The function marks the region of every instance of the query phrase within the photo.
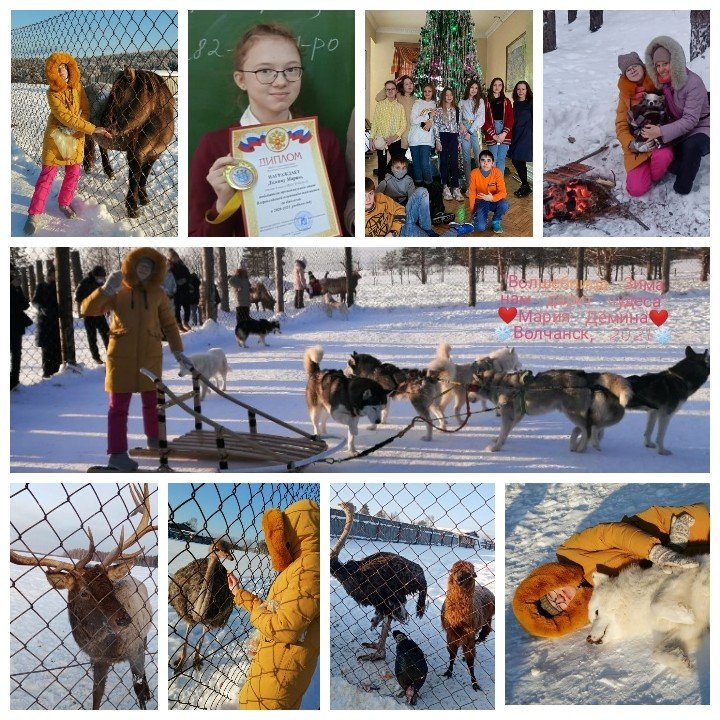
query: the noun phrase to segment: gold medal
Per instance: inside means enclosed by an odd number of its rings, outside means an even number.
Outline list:
[[[258,174],[256,169],[250,162],[243,160],[237,160],[232,164],[225,166],[224,175],[229,186],[237,190],[244,191],[249,189],[254,186],[258,179]]]

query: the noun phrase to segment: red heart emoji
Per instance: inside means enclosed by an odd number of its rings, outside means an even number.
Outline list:
[[[507,324],[511,323],[515,318],[517,314],[517,307],[501,307],[498,309],[498,313],[502,320]]]
[[[668,311],[664,309],[662,310],[656,310],[652,309],[648,314],[651,320],[656,326],[660,327],[665,323],[668,318]]]

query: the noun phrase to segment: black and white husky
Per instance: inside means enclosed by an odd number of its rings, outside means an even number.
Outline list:
[[[671,452],[664,447],[664,439],[671,418],[687,399],[697,391],[708,379],[710,372],[710,355],[707,349],[702,353],[696,352],[688,345],[685,350],[685,356],[680,362],[661,372],[627,377],[634,395],[627,407],[631,409],[647,410],[648,414],[644,440],[645,447],[657,449],[657,453],[670,456]],[[651,439],[657,420],[658,430],[655,442]]]
[[[369,354],[353,352],[347,363],[345,374],[350,377],[373,379],[388,392],[388,398],[409,400],[417,413],[426,423],[426,430],[423,440],[432,441],[433,422],[438,420],[440,427],[444,427],[443,413],[439,403],[442,392],[437,374],[426,370],[400,368],[391,363],[384,363],[377,358]],[[380,422],[384,424],[388,421],[389,408],[385,408]]]
[[[264,319],[245,318],[239,321],[235,328],[235,335],[239,345],[243,347],[247,347],[246,342],[250,335],[258,335],[258,343],[267,346],[265,339],[268,334],[281,333],[279,321],[271,321]]]
[[[361,416],[366,416],[374,426],[380,421],[382,413],[387,405],[387,391],[375,381],[365,378],[349,378],[340,370],[321,370],[320,365],[325,352],[321,346],[315,346],[306,350],[304,357],[304,368],[308,377],[305,396],[315,435],[325,434],[328,415],[348,428],[347,450],[352,453],[356,453],[355,438],[358,432],[358,423]]]
[[[541,415],[556,410],[561,411],[574,425],[570,440],[570,450],[574,452],[585,452],[589,440],[598,451],[606,427],[616,424],[624,417],[625,409],[633,395],[630,384],[624,377],[610,373],[590,373],[580,370],[549,370],[535,375],[528,371],[516,373],[498,373],[491,370],[475,373],[474,380],[483,393],[491,397],[500,409],[501,427],[498,438],[485,449],[496,452],[502,448],[511,430],[527,415]]]

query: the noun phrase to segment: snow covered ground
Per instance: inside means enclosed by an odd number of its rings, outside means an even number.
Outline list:
[[[615,115],[617,104],[618,55],[636,51],[642,59],[648,43],[656,36],[669,35],[681,44],[689,61],[690,22],[689,11],[606,11],[602,28],[593,34],[589,32],[588,11],[579,11],[574,23],[568,24],[566,11],[556,11],[557,50],[543,54],[543,118],[544,122],[543,141],[544,167],[547,171],[574,161],[608,144],[610,149],[587,160],[587,164],[616,178],[615,196],[651,229],[645,231],[633,220],[611,216],[600,218],[586,225],[579,222],[544,223],[544,236],[681,236],[704,237],[710,235],[710,156],[703,159],[692,192],[686,196],[679,196],[673,190],[674,176],[669,174],[642,198],[631,198],[626,191],[623,155],[615,134]],[[710,49],[687,66],[702,78],[709,90]]]
[[[108,179],[103,172],[98,151],[95,166],[89,175],[82,172],[76,198],[73,203],[79,217],[71,221],[61,214],[57,206],[57,198],[64,171],[60,169],[55,180],[37,236],[81,237],[126,236],[174,236],[178,230],[178,141],[176,133],[170,145],[153,166],[147,185],[150,204],[141,209],[141,217],[133,220],[127,217],[124,202],[128,187],[128,171],[125,153],[109,151],[110,162],[115,172],[114,179]],[[35,183],[40,172],[40,156],[47,115],[46,85],[13,83],[11,96],[12,130],[11,153],[11,236],[21,237]]]
[[[234,314],[182,336],[187,354],[221,346],[229,358],[228,392],[242,400],[312,433],[304,397],[306,378],[302,366],[303,352],[319,342],[326,349],[322,368],[343,368],[351,351],[366,352],[403,367],[427,367],[442,340],[451,343],[456,361],[468,362],[506,343],[515,345],[524,368],[534,371],[565,367],[630,374],[664,370],[682,359],[686,344],[700,351],[709,347],[710,292],[707,284],[698,283],[699,265],[694,261],[673,262],[671,292],[659,303],[670,315],[660,330],[650,323],[586,325],[587,311],[617,315],[646,315],[649,308],[631,305],[659,298],[659,294],[628,289],[622,280],[601,293],[589,293],[586,306],[547,308],[547,298],[558,291],[516,291],[531,298],[531,304],[517,307],[521,312],[569,312],[567,320],[541,325],[524,322],[505,326],[497,315],[501,297],[494,282],[479,283],[477,308],[467,307],[464,269],[448,269],[443,280],[433,274],[425,287],[418,282],[391,285],[386,275],[360,280],[357,302],[346,319],[328,318],[317,300],[310,300],[302,311],[288,310],[281,320],[282,334],[268,336],[268,348],[257,345],[254,337],[246,349],[238,347],[233,334]],[[498,433],[499,423],[493,412],[475,414],[458,434],[435,433],[432,442],[423,442],[424,429],[418,426],[382,449],[342,465],[315,464],[312,471],[381,472],[530,472],[707,472],[709,468],[709,381],[672,418],[665,445],[675,454],[665,457],[643,447],[645,412],[631,411],[619,424],[606,430],[601,451],[569,452],[570,423],[560,412],[525,418],[512,432],[501,452],[484,451]],[[11,467],[14,472],[83,471],[90,465],[105,462],[106,396],[103,390],[104,367],[91,367],[79,374],[69,370],[30,386],[22,386],[11,394]],[[357,444],[359,451],[403,430],[415,415],[409,401],[391,402],[389,424],[373,432],[362,419]],[[248,430],[245,412],[210,393],[202,406],[208,416],[237,430]],[[587,340],[535,340],[513,337],[516,326],[523,330],[588,330]],[[177,377],[176,362],[165,348],[165,380],[176,393],[190,390],[190,380]],[[192,420],[174,407],[167,413],[170,438],[191,431]],[[145,442],[137,397],[130,408],[130,447]],[[205,471],[217,468],[215,461],[174,461],[170,463],[177,470]],[[346,437],[346,428],[331,420],[327,426],[333,448]],[[27,334],[23,362],[38,362],[39,352]],[[259,432],[286,433],[259,417]],[[557,281],[574,277],[574,269],[565,268],[554,275]],[[334,457],[347,457],[343,447]],[[487,278],[494,277],[494,269],[487,268]]]
[[[71,633],[67,608],[67,593],[52,589],[42,568],[31,568],[10,564],[11,591],[10,596],[10,703],[12,709],[92,709],[92,671],[89,659],[78,647]],[[158,708],[157,652],[158,648],[157,619],[157,570],[136,565],[132,571],[133,577],[144,583],[149,595],[152,611],[152,619],[145,661],[146,675],[152,698],[146,707],[150,710]],[[101,708],[133,710],[138,708],[128,663],[120,663],[111,667]]]
[[[467,667],[461,657],[457,659],[452,678],[442,677],[448,666],[448,654],[440,619],[441,608],[445,597],[449,570],[456,560],[467,560],[473,563],[477,572],[477,581],[495,592],[495,557],[490,551],[465,548],[378,542],[360,539],[349,539],[341,554],[340,560],[358,559],[380,551],[394,552],[423,566],[428,586],[427,610],[422,618],[416,618],[414,611],[417,596],[410,597],[405,605],[411,617],[405,626],[394,622],[390,630],[400,629],[416,642],[424,652],[429,668],[427,679],[419,694],[417,709],[490,709],[494,708],[495,636],[492,632],[487,640],[476,648],[475,673],[481,688],[479,692],[473,691]],[[348,596],[339,582],[331,577],[330,588],[330,631],[331,635],[330,688],[332,709],[407,709],[403,698],[396,697],[401,689],[394,676],[395,642],[390,634],[386,647],[386,660],[376,662],[357,662],[357,656],[367,651],[360,643],[376,641],[379,631],[369,629],[374,609],[361,606]]]
[[[511,602],[517,585],[538,565],[556,560],[555,550],[569,536],[596,523],[618,521],[625,515],[640,511],[652,505],[672,505],[710,502],[709,484],[552,484],[506,485],[505,525],[506,589],[506,704],[532,704],[635,704],[639,705],[688,704],[710,704],[709,635],[696,656],[697,667],[695,672],[685,677],[677,677],[653,661],[650,641],[628,641],[621,646],[591,645],[586,642],[587,628],[556,640],[533,638],[521,629],[512,613]]]
[[[226,626],[207,633],[202,651],[204,662],[200,671],[192,668],[192,653],[202,631],[197,625],[190,634],[187,659],[183,670],[178,674],[169,665],[168,709],[219,709],[225,703],[236,702],[241,688],[245,681],[250,662],[244,646],[252,630],[247,611],[234,609]],[[228,571],[234,572],[241,585],[261,597],[265,596],[276,573],[272,570],[269,556],[235,551],[235,561],[225,560],[223,564]],[[170,538],[168,542],[169,576],[174,575],[179,569],[193,560],[207,556],[208,545],[188,543]],[[182,646],[186,625],[170,605],[168,611],[168,657],[170,662]],[[318,669],[303,700],[302,709],[319,709],[319,663]]]

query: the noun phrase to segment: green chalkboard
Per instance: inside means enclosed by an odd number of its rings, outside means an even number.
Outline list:
[[[279,22],[289,27],[299,37],[304,72],[301,92],[296,104],[305,114],[318,116],[320,124],[335,132],[344,151],[346,133],[354,103],[355,60],[353,11],[326,11],[308,10],[298,11],[269,10],[265,11],[190,11],[188,41],[189,92],[189,159],[203,133],[236,123],[247,106],[247,97],[233,82],[233,51],[238,38],[255,23]]]

